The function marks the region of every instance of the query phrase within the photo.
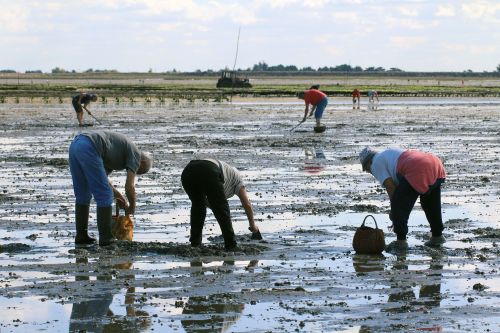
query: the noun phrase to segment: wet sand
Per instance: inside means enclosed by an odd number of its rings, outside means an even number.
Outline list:
[[[11,332],[146,331],[175,332],[418,332],[427,331],[460,332],[499,332],[500,322],[499,238],[500,194],[500,99],[386,99],[376,111],[352,111],[349,99],[334,99],[327,109],[324,120],[328,130],[321,134],[314,133],[312,119],[292,132],[288,131],[302,118],[303,105],[296,99],[235,99],[233,103],[91,104],[92,112],[102,123],[91,128],[123,132],[144,149],[153,153],[155,164],[151,172],[137,179],[138,202],[134,242],[107,249],[96,247],[74,248],[73,197],[67,158],[68,145],[79,130],[70,104],[0,104],[0,157],[2,172],[0,179],[0,332]],[[405,255],[357,256],[351,248],[352,235],[367,214],[373,214],[386,234],[387,244],[396,237],[388,231],[388,199],[373,177],[361,171],[357,155],[366,144],[379,149],[395,146],[431,151],[441,157],[449,174],[442,193],[446,243],[441,250],[423,246],[430,230],[418,203],[410,218],[409,251]],[[238,167],[244,177],[264,241],[250,241],[245,215],[236,197],[230,200],[233,225],[241,248],[235,252],[224,252],[217,222],[209,211],[204,231],[204,247],[195,250],[188,246],[190,202],[180,186],[180,172],[193,156],[220,158]],[[112,173],[111,180],[123,191],[124,172]],[[96,236],[95,204],[91,207],[90,232]],[[322,150],[325,158],[314,157]]]

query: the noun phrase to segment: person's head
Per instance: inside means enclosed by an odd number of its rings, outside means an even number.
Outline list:
[[[377,152],[371,148],[370,147],[366,147],[360,152],[359,156],[360,162],[362,166],[363,171],[371,173],[371,166],[373,157],[375,156]]]
[[[145,152],[141,152],[141,157],[139,169],[136,171],[137,175],[141,175],[147,173],[150,169],[152,165],[152,158],[150,154]]]
[[[304,99],[305,93],[306,92],[302,91],[297,93],[297,97],[300,99]]]
[[[98,98],[99,97],[95,94],[92,94],[91,100],[94,102],[96,102]]]

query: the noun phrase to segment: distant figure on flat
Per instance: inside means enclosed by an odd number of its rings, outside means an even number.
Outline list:
[[[379,99],[377,91],[373,90],[369,90],[368,93],[369,109],[375,110],[376,108],[375,101],[376,99],[377,104],[379,103]]]
[[[86,126],[85,125],[83,121],[83,110],[87,111],[88,115],[92,115],[90,111],[86,108],[90,103],[91,102],[96,102],[97,100],[97,94],[81,93],[72,97],[72,104],[74,108],[77,115],[77,119],[80,127]]]
[[[354,89],[352,93],[353,103],[353,109],[355,109],[357,103],[357,109],[360,109],[360,103],[361,95],[360,91],[356,88],[357,89]]]
[[[314,113],[316,121],[316,128],[322,128],[321,121],[322,116],[325,109],[328,104],[328,99],[327,95],[318,89],[310,89],[298,93],[298,98],[305,100],[305,107],[304,116],[301,122],[305,122],[308,116],[310,117]],[[309,109],[310,106],[312,106],[310,110]]]
[[[408,231],[408,219],[416,201],[420,196],[420,203],[430,226],[432,237],[424,245],[437,247],[444,243],[445,239],[442,235],[443,227],[441,207],[441,185],[445,180],[446,175],[444,167],[439,158],[432,154],[416,150],[387,149],[379,152],[366,146],[359,155],[363,170],[373,175],[387,191],[390,201],[390,218],[393,223],[394,230],[398,239],[387,246],[386,252],[406,250],[408,246],[406,238]]]

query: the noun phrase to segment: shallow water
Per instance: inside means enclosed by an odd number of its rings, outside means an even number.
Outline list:
[[[420,331],[471,332],[497,331],[500,323],[498,256],[500,140],[499,99],[397,99],[384,101],[377,112],[352,111],[348,99],[332,101],[324,120],[329,130],[322,134],[312,132],[312,120],[290,133],[302,116],[303,106],[295,101],[244,101],[226,104],[93,105],[94,114],[103,124],[92,129],[110,129],[127,134],[142,148],[153,153],[155,163],[152,172],[138,178],[135,243],[110,250],[96,248],[74,249],[73,201],[71,181],[66,159],[69,143],[78,131],[72,110],[66,105],[0,104],[0,165],[3,171],[0,180],[0,287],[1,332],[76,331],[150,331],[201,332],[206,331],[261,332],[317,331],[328,332],[416,332]],[[446,244],[442,251],[421,246],[428,235],[428,225],[418,203],[410,218],[409,253],[398,256],[386,253],[379,257],[357,255],[351,250],[352,235],[367,214],[374,215],[380,228],[386,232],[386,243],[395,238],[388,230],[388,197],[371,176],[362,172],[356,156],[366,144],[379,149],[395,146],[428,150],[443,158],[448,175],[442,194]],[[229,162],[241,169],[265,242],[254,242],[248,239],[246,218],[237,198],[230,199],[231,213],[242,250],[229,254],[220,249],[220,230],[210,212],[204,230],[204,249],[193,251],[188,248],[190,202],[180,186],[181,170],[193,156],[213,156]],[[125,174],[117,171],[110,179],[123,190]],[[90,230],[96,236],[95,207],[91,207]],[[322,150],[326,158],[316,158],[316,150]]]

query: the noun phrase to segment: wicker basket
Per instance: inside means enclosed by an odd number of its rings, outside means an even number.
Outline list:
[[[362,224],[356,231],[353,238],[353,247],[357,254],[381,254],[385,247],[385,243],[384,234],[382,230],[378,228],[377,223],[375,219],[372,215],[367,215],[364,219]],[[374,220],[375,228],[365,226],[365,222],[368,217],[370,217]]]

